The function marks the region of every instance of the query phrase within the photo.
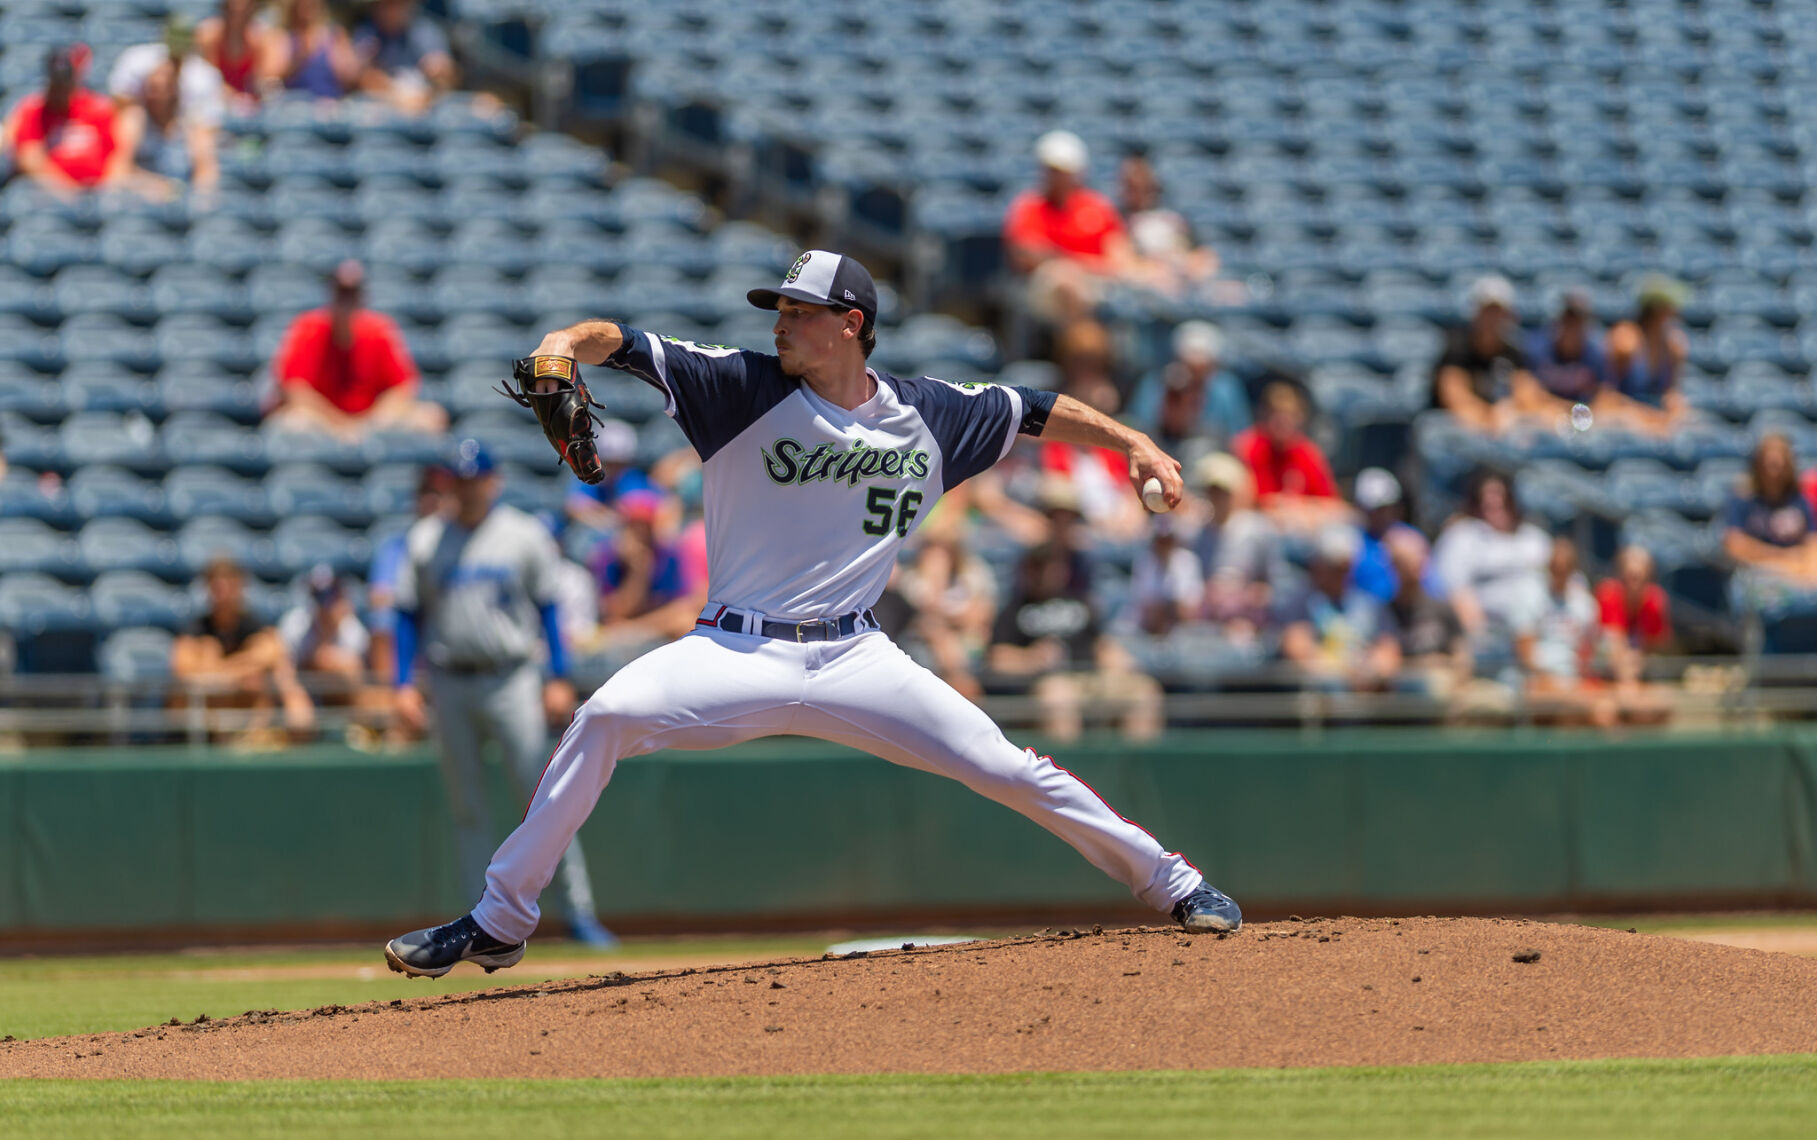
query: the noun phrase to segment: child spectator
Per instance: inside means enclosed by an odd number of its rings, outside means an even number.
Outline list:
[[[1616,576],[1599,582],[1596,591],[1602,628],[1622,644],[1636,651],[1658,653],[1670,648],[1673,636],[1668,595],[1654,579],[1654,558],[1643,546],[1631,545],[1620,550],[1616,562]]]
[[[299,672],[324,674],[336,680],[343,689],[333,695],[344,701],[359,689],[366,677],[366,659],[371,638],[355,611],[352,594],[329,565],[317,565],[307,577],[308,603],[291,608],[280,619],[277,630],[293,665]]]
[[[215,189],[219,181],[216,141],[219,111],[195,116],[185,104],[183,74],[209,66],[196,59],[185,63],[180,55],[157,64],[137,82],[137,93],[118,112],[118,145],[133,158],[130,186],[155,200],[169,199],[184,182],[205,193]]]
[[[571,476],[564,502],[564,513],[571,522],[603,531],[615,524],[617,516],[613,508],[620,498],[631,492],[653,490],[653,484],[648,474],[633,464],[638,445],[636,430],[629,424],[614,417],[597,421],[595,429],[595,444],[604,474],[599,484],[587,484]]]
[[[348,261],[337,267],[330,279],[330,305],[296,316],[278,349],[273,364],[274,377],[280,388],[280,402],[267,419],[282,430],[322,432],[353,440],[372,430],[398,429],[438,434],[447,428],[447,413],[438,405],[417,400],[418,374],[401,334],[390,318],[362,307],[364,271],[358,262]]]
[[[1527,692],[1548,723],[1587,723],[1606,728],[1620,722],[1620,709],[1611,692],[1586,676],[1600,640],[1599,610],[1578,568],[1576,544],[1561,536],[1552,542],[1542,583],[1528,588],[1515,617],[1517,659],[1527,678]]]

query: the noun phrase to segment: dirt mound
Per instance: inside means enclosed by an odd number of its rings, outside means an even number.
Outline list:
[[[0,1044],[0,1077],[333,1078],[650,1076],[854,1072],[973,1072],[1385,1064],[1631,1056],[1688,1056],[1817,1051],[1817,961],[1667,938],[1516,920],[1342,918],[1260,925],[1223,938],[1150,928],[1056,935],[823,959],[592,978],[405,1001],[243,1017],[112,1034]]]

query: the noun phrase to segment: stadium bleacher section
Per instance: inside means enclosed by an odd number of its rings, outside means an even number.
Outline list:
[[[1003,266],[998,236],[1007,199],[1032,179],[1031,141],[1062,125],[1090,143],[1100,186],[1124,149],[1145,149],[1178,208],[1254,298],[1241,308],[1129,292],[1111,305],[1135,323],[1209,315],[1247,352],[1302,372],[1326,417],[1340,470],[1417,456],[1429,523],[1451,507],[1473,467],[1518,471],[1528,506],[1606,560],[1621,540],[1644,539],[1678,598],[1712,615],[1731,605],[1709,520],[1761,431],[1790,430],[1802,456],[1817,456],[1809,366],[1817,357],[1817,277],[1809,184],[1817,163],[1817,27],[1783,2],[1261,0],[1214,4],[1125,0],[899,3],[834,14],[781,3],[453,0],[427,8],[450,19],[466,52],[565,79],[537,88],[552,123],[620,128],[651,170],[692,165],[731,180],[725,201],[814,221],[827,240],[887,252],[903,267],[904,299],[886,294],[878,363],[962,379],[1007,365],[992,334],[926,307],[983,294]],[[355,99],[332,108],[288,97],[227,119],[217,199],[152,203],[121,195],[56,201],[17,178],[0,191],[0,421],[11,466],[0,506],[0,616],[21,640],[20,667],[146,673],[159,640],[194,611],[188,583],[213,551],[230,548],[263,581],[252,597],[268,616],[285,601],[284,584],[319,560],[363,570],[373,528],[396,527],[409,512],[408,470],[435,454],[432,440],[382,435],[357,444],[260,432],[267,364],[291,316],[320,302],[322,275],[343,257],[368,263],[370,304],[398,318],[432,398],[506,462],[517,502],[553,509],[564,489],[534,423],[487,392],[508,361],[547,328],[601,312],[701,340],[761,345],[769,323],[743,302],[745,288],[788,267],[794,243],[652,176],[610,181],[599,149],[455,97],[412,119]],[[1665,440],[1601,429],[1580,435],[1475,436],[1428,412],[1430,362],[1467,281],[1490,269],[1514,279],[1528,313],[1563,285],[1585,285],[1604,320],[1628,314],[1635,275],[1659,268],[1690,281],[1688,397],[1706,418]],[[165,12],[209,13],[193,0],[34,0],[0,5],[0,94],[8,105],[38,82],[46,46],[78,38],[95,48],[97,74],[124,45],[157,39]],[[595,391],[639,432],[639,457],[653,459],[680,439],[636,381],[602,377]]]

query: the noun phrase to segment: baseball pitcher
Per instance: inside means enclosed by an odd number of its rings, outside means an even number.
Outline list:
[[[774,355],[671,339],[600,319],[551,333],[514,370],[512,397],[534,409],[556,449],[582,479],[599,479],[588,396],[578,365],[616,367],[652,384],[702,459],[711,597],[691,633],[625,666],[582,705],[558,744],[519,826],[493,855],[480,903],[460,920],[393,938],[384,951],[393,971],[439,977],[465,958],[490,971],[518,963],[539,917],[537,899],[622,758],[665,749],[713,749],[776,733],[813,736],[858,748],[899,764],[951,777],[1045,826],[1145,902],[1195,933],[1235,930],[1242,920],[1236,903],[1210,886],[1185,856],[1168,850],[1051,758],[1014,746],[982,711],[914,661],[880,632],[871,614],[901,547],[941,494],[1004,457],[1019,433],[1125,453],[1134,487],[1157,478],[1170,507],[1183,495],[1179,464],[1145,436],[1065,396],[1023,388],[893,376],[866,366],[875,341],[876,289],[865,267],[837,253],[814,249],[800,256],[778,288],[751,290],[752,304],[775,312]]]

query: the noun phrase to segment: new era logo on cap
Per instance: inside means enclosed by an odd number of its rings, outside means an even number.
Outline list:
[[[875,284],[867,270],[854,259],[825,250],[808,250],[795,260],[778,289],[752,289],[746,296],[756,308],[777,309],[780,298],[787,297],[809,303],[828,305],[844,304],[862,311],[867,318],[875,319],[878,304]]]

